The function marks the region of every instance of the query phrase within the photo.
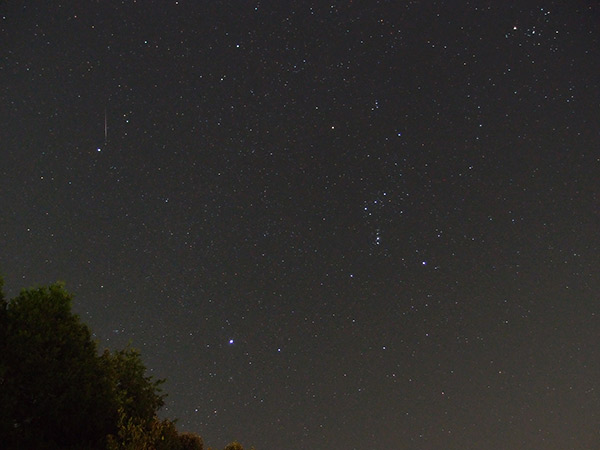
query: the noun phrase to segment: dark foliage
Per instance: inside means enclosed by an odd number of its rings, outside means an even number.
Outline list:
[[[153,381],[152,377],[145,376],[146,369],[141,360],[141,356],[138,350],[129,347],[125,349],[113,352],[113,354],[106,349],[100,358],[113,390],[112,394],[115,398],[125,417],[134,419],[143,422],[150,422],[164,403],[160,387],[164,380]]]
[[[2,409],[2,440],[10,446],[22,446],[28,448],[70,448],[83,445],[94,447],[101,446],[105,435],[114,429],[116,405],[109,381],[105,374],[89,329],[71,311],[71,297],[59,283],[46,288],[25,290],[17,297],[4,304],[3,318],[4,346],[1,358],[2,375],[0,390]]]
[[[181,450],[203,450],[204,447],[202,438],[198,435],[193,433],[181,433],[180,436]]]
[[[35,289],[23,290],[16,298],[6,301],[2,291],[2,279],[0,278],[0,442],[1,448],[70,449],[203,450],[202,437],[190,433],[178,434],[173,421],[157,419],[157,411],[164,403],[160,388],[163,381],[146,376],[140,353],[131,347],[113,353],[106,351],[99,356],[89,328],[71,311],[72,298],[60,284]]]

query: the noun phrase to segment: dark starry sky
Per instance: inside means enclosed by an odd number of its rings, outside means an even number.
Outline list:
[[[20,288],[63,280],[76,296],[75,309],[93,329],[101,347],[119,348],[132,341],[155,376],[168,378],[166,416],[179,419],[179,429],[199,432],[215,448],[235,439],[263,450],[286,449],[588,449],[600,446],[600,7],[596,1],[330,1],[158,1],[4,2],[0,5],[0,267],[11,295]]]

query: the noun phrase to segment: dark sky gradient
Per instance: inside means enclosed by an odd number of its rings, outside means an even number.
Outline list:
[[[76,296],[75,309],[93,329],[101,347],[137,346],[154,376],[168,378],[166,416],[179,419],[179,428],[199,432],[210,446],[220,447],[235,438],[260,450],[351,449],[587,449],[600,447],[600,7],[597,1],[337,1],[333,2],[159,1],[1,2],[0,9],[0,266],[10,295],[25,287],[63,280]]]

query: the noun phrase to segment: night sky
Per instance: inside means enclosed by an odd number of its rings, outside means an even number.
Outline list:
[[[101,348],[138,347],[152,375],[167,378],[165,417],[178,418],[178,428],[202,434],[207,445],[221,447],[234,439],[258,449],[588,449],[600,446],[600,5],[595,1],[228,1],[11,1],[0,4],[0,266],[9,296],[23,288],[64,280],[75,297],[74,309],[93,330]]]

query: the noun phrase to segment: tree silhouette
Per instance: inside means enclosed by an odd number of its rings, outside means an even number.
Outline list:
[[[126,418],[131,418],[145,423],[151,421],[159,410],[164,404],[164,395],[160,394],[160,386],[164,383],[164,379],[155,381],[151,377],[145,376],[146,369],[142,362],[140,352],[134,348],[128,347],[126,349],[112,352],[105,350],[100,359],[109,378],[116,401]]]
[[[1,367],[3,371],[0,388],[2,392],[3,427],[2,432],[8,445],[30,448],[67,448],[80,445],[95,446],[101,445],[106,434],[114,429],[116,405],[109,380],[104,374],[90,331],[71,310],[72,299],[60,283],[46,288],[23,290],[18,297],[3,303],[3,330],[5,336]]]
[[[178,433],[172,420],[157,418],[157,411],[163,406],[165,397],[160,388],[164,380],[155,380],[146,373],[139,351],[130,347],[113,352],[106,350],[99,356],[89,328],[71,311],[72,298],[60,283],[45,287],[23,290],[17,297],[7,301],[2,291],[3,281],[0,276],[0,444],[2,448],[135,450],[203,450],[204,446],[201,436],[191,433]],[[228,445],[227,450],[244,450],[236,443]]]

